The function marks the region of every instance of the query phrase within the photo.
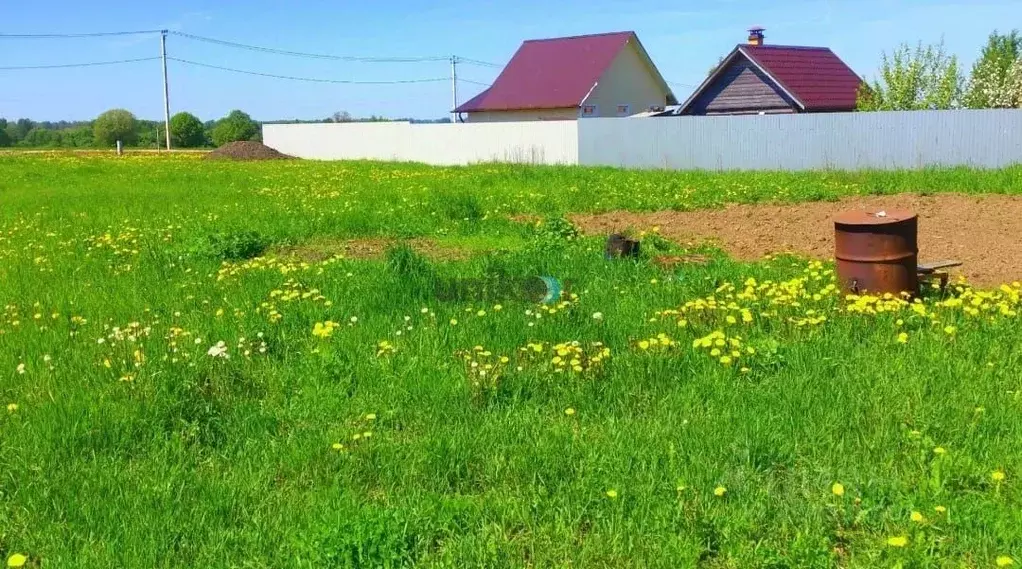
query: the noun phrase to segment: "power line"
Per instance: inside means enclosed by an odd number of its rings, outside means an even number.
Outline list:
[[[495,68],[500,68],[505,67],[502,65],[468,58],[458,57],[458,63],[466,63],[479,66]]]
[[[238,69],[203,63],[167,56],[168,60],[195,66],[250,75],[281,79],[310,82],[341,84],[382,85],[401,84],[424,83],[448,81],[450,79],[445,77],[437,78],[432,78],[401,80],[371,81],[340,80],[317,78],[312,78],[281,75],[252,71]]]
[[[122,36],[152,34],[158,34],[162,30],[141,30],[137,31],[100,32],[86,33],[50,34],[10,34],[0,33],[0,38],[21,39],[46,39],[69,38],[82,38],[99,37]]]
[[[49,69],[70,68],[85,67],[100,66],[122,64],[157,60],[161,57],[149,57],[145,58],[129,59],[111,61],[107,61],[65,64],[47,65],[17,66],[10,66],[0,67],[0,70],[36,70]]]
[[[197,41],[241,49],[288,56],[356,62],[381,63],[407,63],[437,61],[448,61],[450,57],[442,56],[414,57],[371,57],[343,56],[292,51],[245,44],[179,32],[171,31],[169,34]]]
[[[487,87],[491,86],[491,83],[488,83],[476,81],[459,77],[458,80],[459,81],[471,84],[476,85]]]

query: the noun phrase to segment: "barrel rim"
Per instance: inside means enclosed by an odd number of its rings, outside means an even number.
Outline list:
[[[918,215],[912,211],[901,209],[882,210],[874,208],[860,210],[850,210],[837,214],[834,218],[835,225],[852,226],[866,226],[891,225],[918,220]],[[879,217],[875,214],[882,212],[886,213],[884,217]]]

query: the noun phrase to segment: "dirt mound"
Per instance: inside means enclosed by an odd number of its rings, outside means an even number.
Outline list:
[[[883,197],[858,197],[829,202],[775,205],[738,205],[719,210],[680,212],[669,211],[649,213],[613,212],[596,215],[575,215],[570,218],[587,234],[606,234],[630,228],[639,230],[659,226],[662,235],[679,243],[713,241],[738,259],[755,260],[771,253],[788,252],[829,260],[834,254],[834,216],[843,211],[857,209],[907,209],[919,215],[919,262],[953,259],[964,263],[959,270],[971,283],[983,286],[997,285],[1022,279],[1022,248],[1018,247],[1018,236],[1022,234],[1022,197],[998,195],[976,196],[947,194],[934,196],[902,195]]]
[[[205,157],[206,159],[235,160],[266,160],[289,159],[293,158],[263,144],[259,142],[251,141],[238,141],[229,143],[208,153]]]

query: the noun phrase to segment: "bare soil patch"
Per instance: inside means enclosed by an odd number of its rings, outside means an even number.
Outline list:
[[[284,154],[259,142],[251,141],[239,141],[226,144],[208,153],[204,158],[212,160],[243,160],[247,161],[264,160],[294,159],[292,157]]]
[[[919,215],[919,262],[953,259],[964,262],[962,267],[952,270],[952,274],[963,274],[972,284],[990,286],[1022,279],[1022,196],[941,194],[936,196],[908,195],[846,198],[837,202],[821,202],[775,205],[734,205],[724,209],[683,212],[666,211],[649,213],[615,212],[571,216],[571,220],[588,234],[607,234],[628,229],[645,230],[657,225],[664,237],[680,243],[713,242],[738,259],[756,260],[773,253],[793,253],[821,259],[832,259],[834,250],[834,215],[851,209],[908,209]]]

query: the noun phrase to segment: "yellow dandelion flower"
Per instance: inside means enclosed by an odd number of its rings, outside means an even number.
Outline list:
[[[450,325],[452,326],[456,326],[458,323],[459,322],[455,319],[453,317],[450,321]]]
[[[895,536],[887,539],[887,545],[894,547],[905,547],[908,543],[908,538],[905,536]]]
[[[904,332],[898,334],[897,338],[897,342],[900,343],[904,344],[908,342],[908,334]]]
[[[376,420],[377,416],[375,413],[370,413],[365,415],[365,419],[368,421],[372,421]]]
[[[649,347],[649,343],[647,340],[643,340],[638,343],[638,347],[642,350],[647,350]]]
[[[913,511],[910,515],[910,519],[914,522],[918,523],[922,523],[923,522],[925,518],[924,517],[921,513],[917,511]]]
[[[945,448],[941,447],[937,447],[933,449],[933,452],[938,455],[945,455],[947,452]]]
[[[486,311],[484,310],[480,310],[477,312],[477,316],[482,317],[486,315]]]
[[[947,508],[945,506],[939,505],[934,508],[935,512],[939,514],[943,514],[947,512]]]
[[[1004,472],[1000,470],[996,470],[991,473],[991,479],[996,482],[1001,482],[1005,480],[1006,476]]]
[[[25,555],[18,553],[14,553],[8,558],[7,563],[8,568],[19,568],[24,566],[27,562],[27,558]]]
[[[727,488],[723,486],[719,486],[714,489],[714,495],[718,497],[723,497],[727,492]]]
[[[564,413],[568,416],[572,416],[576,414],[576,412],[574,408],[570,408],[565,409]]]
[[[12,402],[7,405],[6,408],[8,412],[12,413],[16,412],[18,408],[18,404]]]
[[[956,332],[956,327],[952,326],[949,325],[944,328],[944,332],[948,335],[954,335]]]
[[[845,488],[841,483],[835,482],[832,486],[831,490],[834,495],[839,496],[843,496],[845,492]]]
[[[996,558],[995,562],[998,567],[1006,567],[1014,565],[1014,560],[1009,556],[1002,555]]]
[[[344,446],[344,445],[338,442],[332,444],[332,448],[335,450],[343,450]]]
[[[732,357],[728,356],[721,356],[719,359],[720,364],[727,366],[731,365],[732,361],[733,361]]]
[[[618,491],[614,489],[608,489],[606,492],[606,496],[611,499],[616,499],[618,496]]]

